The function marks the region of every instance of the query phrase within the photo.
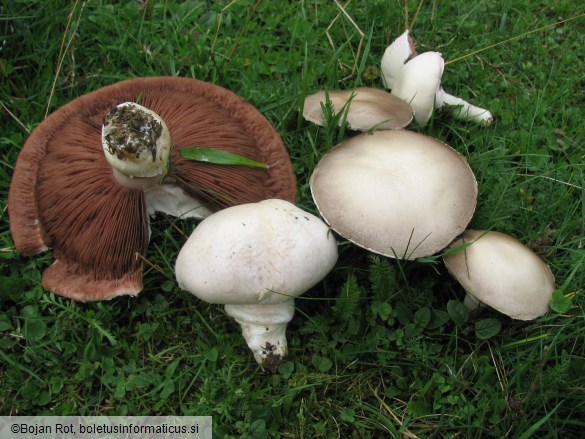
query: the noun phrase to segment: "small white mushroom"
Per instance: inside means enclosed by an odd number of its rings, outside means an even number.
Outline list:
[[[414,49],[414,44],[407,31],[400,36],[386,49],[381,61],[382,78],[387,88],[391,89],[393,94],[411,104],[415,110],[414,119],[421,125],[425,125],[431,117],[434,108],[449,107],[453,115],[457,118],[485,125],[489,125],[493,121],[493,117],[489,111],[475,106],[462,99],[446,93],[440,86],[444,68],[444,61],[441,54],[437,52],[427,52],[417,55]]]
[[[346,111],[346,120],[350,127],[355,130],[366,131],[376,129],[399,129],[409,124],[413,116],[413,108],[401,99],[387,92],[378,89],[362,87],[354,90],[325,92],[321,91],[306,97],[304,103],[303,118],[318,125],[323,125],[323,107],[329,98],[335,114]]]
[[[445,247],[466,228],[475,210],[477,194],[477,182],[464,157],[439,140],[412,131],[394,130],[358,135],[336,146],[320,160],[311,177],[310,184],[313,198],[322,216],[332,228],[345,238],[368,250],[387,256],[410,259],[432,255]]]
[[[302,294],[322,280],[333,267],[337,259],[337,244],[327,225],[318,218],[283,200],[271,199],[255,203],[245,204],[225,209],[208,217],[198,225],[181,250],[176,261],[176,277],[180,287],[209,303],[225,304],[226,312],[240,324],[243,335],[257,362],[268,370],[274,370],[287,353],[286,328],[294,313],[294,298]]]
[[[427,52],[418,55],[405,64],[396,78],[392,94],[402,99],[413,107],[415,112],[414,117],[417,122],[422,125],[426,124],[430,118],[435,107],[435,97],[439,89],[444,68],[444,62],[440,53],[436,52]]]
[[[469,244],[460,251],[446,255],[443,259],[448,270],[466,290],[467,294],[464,304],[469,311],[475,311],[480,305],[485,304],[515,319],[524,320],[532,320],[547,313],[555,286],[554,276],[546,263],[537,255],[515,238],[500,232],[490,231],[466,230],[451,246],[456,247],[465,244]]]

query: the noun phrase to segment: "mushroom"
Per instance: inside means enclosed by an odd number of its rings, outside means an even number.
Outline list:
[[[414,118],[421,125],[425,125],[431,117],[434,108],[451,107],[452,114],[457,118],[478,123],[484,125],[488,125],[493,121],[493,117],[489,111],[475,106],[459,98],[446,93],[440,85],[444,69],[444,61],[441,54],[437,52],[427,52],[417,55],[411,38],[407,30],[392,43],[385,51],[381,61],[382,78],[386,88],[392,89],[392,94],[411,104],[415,111]]]
[[[375,129],[401,129],[411,122],[413,115],[413,108],[401,99],[382,90],[363,87],[354,90],[329,92],[321,91],[306,97],[304,103],[303,115],[305,119],[318,125],[323,125],[323,108],[329,99],[333,106],[333,110],[336,114],[347,110],[345,119],[351,128],[355,130],[367,131]]]
[[[463,305],[471,312],[477,310],[483,303],[512,318],[522,320],[532,320],[547,313],[555,286],[554,276],[546,263],[526,246],[516,239],[506,234],[494,231],[467,230],[450,246],[454,248],[465,245],[459,252],[450,252],[442,258],[449,271],[467,292]]]
[[[268,370],[274,370],[287,354],[286,327],[294,312],[294,298],[299,296],[322,280],[334,266],[337,259],[337,243],[326,224],[315,216],[284,200],[272,199],[228,208],[207,217],[197,226],[180,251],[176,261],[175,272],[179,286],[205,302],[225,305],[226,312],[240,324],[243,335],[257,362]]]
[[[358,135],[336,146],[320,160],[309,181],[313,198],[322,216],[332,229],[356,244],[373,252],[391,257],[411,259],[432,255],[445,247],[466,228],[475,210],[477,194],[476,180],[464,157],[447,145],[431,137],[405,130],[377,131],[372,134]]]
[[[16,249],[24,255],[34,255],[53,247],[55,262],[43,272],[43,288],[64,296],[83,301],[107,299],[123,294],[135,295],[142,290],[142,269],[149,238],[148,213],[160,210],[176,216],[204,217],[221,208],[270,198],[295,199],[296,181],[288,155],[278,134],[266,119],[251,105],[230,91],[206,82],[179,77],[134,78],[111,85],[79,97],[54,112],[37,126],[22,148],[16,163],[8,198],[10,228]],[[270,165],[267,170],[243,166],[228,166],[190,161],[178,154],[182,148],[202,146],[233,152]],[[124,114],[139,119],[134,128],[151,144],[142,150],[133,139],[131,148],[123,148],[123,133],[115,134],[115,125],[123,122]],[[137,150],[147,168],[136,167],[133,163]],[[113,143],[119,143],[123,150],[115,150]],[[109,165],[118,160],[118,169]]]
[[[417,56],[409,61],[404,65],[396,79],[395,84],[392,90],[392,94],[409,103],[414,109],[414,117],[417,123],[424,125],[427,123],[431,116],[435,107],[435,98],[440,88],[441,79],[444,68],[444,63],[441,55],[437,52],[426,52]]]

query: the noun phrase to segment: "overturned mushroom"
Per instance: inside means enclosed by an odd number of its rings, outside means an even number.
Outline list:
[[[136,294],[142,290],[142,259],[148,244],[148,214],[158,209],[173,215],[203,217],[220,208],[272,198],[295,199],[296,181],[288,155],[277,132],[253,106],[226,89],[194,79],[170,77],[132,79],[108,86],[75,99],[50,115],[33,132],[21,150],[12,179],[8,200],[10,226],[16,249],[27,256],[53,248],[56,261],[43,272],[43,288],[82,301],[106,299],[123,294]],[[180,156],[180,149],[202,146],[233,152],[270,165],[267,170],[243,166],[225,166],[191,161]],[[146,168],[130,166],[134,149],[140,149],[135,142],[123,152],[114,148],[115,143],[123,144],[124,135],[110,130],[127,117],[140,119],[129,122],[151,145],[140,153]],[[109,159],[120,161],[119,167],[112,169]],[[168,126],[168,140],[164,125]]]
[[[342,236],[362,247],[379,254],[405,259],[413,259],[431,255],[444,248],[465,229],[472,217],[476,205],[477,185],[475,178],[464,157],[445,144],[428,136],[405,130],[377,131],[371,134],[361,134],[339,144],[321,159],[311,176],[310,183],[313,198],[322,216],[329,225]]]
[[[538,256],[516,239],[503,233],[492,231],[467,230],[450,246],[455,248],[464,245],[460,251],[448,253],[443,259],[448,270],[468,293],[463,303],[469,311],[473,311],[483,304],[487,305],[515,319],[524,320],[532,320],[547,313],[549,309],[548,304],[555,289],[554,277],[548,265]]]
[[[487,110],[475,106],[459,98],[446,93],[440,86],[444,68],[444,61],[441,54],[437,52],[427,52],[417,55],[408,30],[400,36],[386,49],[381,62],[382,78],[386,87],[392,90],[392,94],[404,100],[412,105],[415,111],[414,118],[420,125],[425,125],[431,117],[434,108],[449,107],[453,115],[457,118],[485,125],[490,124],[493,120],[491,113]]]
[[[305,119],[319,125],[323,125],[323,108],[329,98],[335,114],[346,111],[346,121],[353,130],[367,131],[377,129],[401,129],[411,122],[413,115],[413,108],[401,99],[382,90],[362,87],[354,90],[325,92],[321,91],[306,97],[304,103],[303,115]],[[340,117],[340,122],[344,119]]]
[[[181,249],[176,262],[176,277],[180,287],[209,303],[225,304],[225,311],[241,325],[243,335],[257,362],[267,369],[274,370],[287,353],[286,328],[294,313],[294,298],[302,294],[315,285],[333,268],[337,258],[337,244],[327,226],[318,218],[283,200],[266,200],[258,203],[245,204],[225,209],[210,216],[199,224]]]

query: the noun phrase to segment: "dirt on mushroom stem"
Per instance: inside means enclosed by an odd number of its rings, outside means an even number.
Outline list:
[[[261,366],[266,370],[272,373],[276,373],[278,371],[278,367],[282,364],[283,358],[281,355],[273,353],[277,347],[267,342],[263,348],[266,354],[263,361]]]
[[[155,162],[156,158],[157,145],[156,144],[162,133],[164,127],[151,115],[130,106],[116,106],[104,118],[103,123],[109,127],[108,132],[104,137],[110,154],[114,155],[121,160],[127,160],[129,155],[133,155],[137,158],[139,158],[141,151],[145,149],[149,151],[152,157],[152,161]]]

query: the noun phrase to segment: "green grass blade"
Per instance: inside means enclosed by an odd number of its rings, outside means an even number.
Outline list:
[[[182,157],[190,160],[215,164],[228,165],[241,165],[261,168],[268,170],[269,166],[263,163],[255,161],[246,157],[226,151],[212,148],[199,147],[183,148],[179,152]]]
[[[562,403],[559,403],[549,413],[534,424],[521,435],[517,438],[520,439],[528,439],[553,415]]]

